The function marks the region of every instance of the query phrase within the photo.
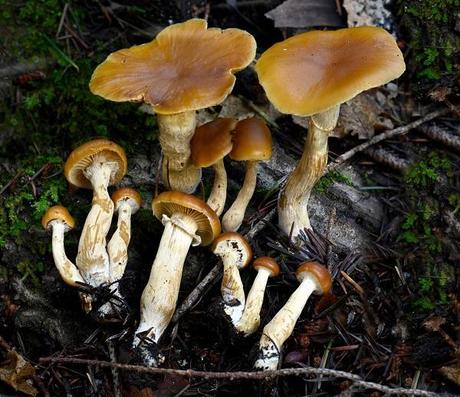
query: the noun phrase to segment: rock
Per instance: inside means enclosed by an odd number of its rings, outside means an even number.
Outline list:
[[[391,12],[385,7],[391,2],[388,0],[375,0],[371,1],[365,0],[343,0],[343,6],[347,13],[347,22],[349,27],[360,26],[380,26],[390,31],[393,31],[394,25],[394,21]]]

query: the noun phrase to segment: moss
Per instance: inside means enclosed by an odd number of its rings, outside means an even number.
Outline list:
[[[336,171],[332,171],[323,176],[317,183],[314,188],[314,191],[318,193],[325,193],[330,186],[336,182],[345,184],[349,186],[353,186],[351,179],[345,175],[341,173]]]

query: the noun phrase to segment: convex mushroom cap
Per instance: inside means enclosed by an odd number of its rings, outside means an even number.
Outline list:
[[[109,185],[117,184],[127,172],[127,160],[125,152],[123,148],[111,141],[104,139],[94,139],[80,146],[71,152],[64,166],[64,174],[69,183],[77,187],[91,189],[93,188],[90,181],[84,176],[84,171],[92,162],[97,155],[109,162],[117,163],[116,171],[111,174]]]
[[[255,270],[264,269],[265,269],[270,273],[270,277],[275,277],[279,275],[280,271],[280,269],[278,263],[271,257],[265,256],[257,258],[254,262],[253,266]]]
[[[140,194],[135,190],[131,188],[125,187],[126,188],[121,188],[116,191],[112,194],[111,198],[115,205],[115,211],[118,211],[119,206],[124,202],[127,202],[131,208],[132,214],[136,213],[142,205],[143,200]]]
[[[239,269],[246,267],[251,262],[253,254],[251,247],[245,238],[240,234],[236,232],[226,232],[219,235],[213,242],[211,249],[214,254],[221,257],[226,256],[232,256],[234,265]]]
[[[315,284],[315,289],[313,293],[320,295],[326,294],[330,292],[332,285],[332,280],[331,275],[327,268],[315,261],[311,261],[307,262],[302,262],[296,271],[296,276],[298,281],[301,282],[307,277],[311,278]]]
[[[229,156],[232,159],[236,161],[258,161],[269,160],[272,155],[272,138],[271,133],[265,122],[260,119],[255,117],[240,120],[236,125],[233,140],[233,146]]]
[[[67,230],[72,230],[75,226],[75,221],[67,209],[61,205],[56,205],[49,208],[43,216],[41,220],[41,224],[46,230],[50,230],[50,222],[57,220],[63,222],[66,226]]]

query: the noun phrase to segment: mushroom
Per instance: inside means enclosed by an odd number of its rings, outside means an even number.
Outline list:
[[[213,186],[209,197],[207,203],[215,212],[219,217],[222,213],[225,205],[227,186],[227,175],[224,163],[224,158],[232,149],[232,136],[237,120],[230,118],[218,118],[197,128],[191,142],[191,159],[194,166],[202,168],[206,167],[213,166],[215,174]]]
[[[80,146],[70,154],[64,166],[64,174],[69,183],[77,187],[93,189],[92,207],[86,219],[79,242],[76,265],[86,284],[92,287],[98,287],[110,283],[110,262],[106,247],[106,237],[111,225],[114,205],[108,193],[108,186],[119,182],[125,174],[127,169],[127,160],[123,148],[111,141],[104,139],[95,139]],[[99,314],[103,317],[108,316],[108,306],[104,305],[100,310]],[[91,310],[90,304],[85,307],[87,311]]]
[[[222,226],[225,231],[234,231],[238,230],[242,223],[247,206],[254,193],[256,185],[258,161],[270,159],[272,154],[272,143],[271,132],[265,123],[259,119],[254,117],[239,121],[236,125],[233,140],[233,148],[229,155],[230,158],[237,161],[246,161],[246,171],[243,184],[236,198],[231,206],[224,215],[222,221]]]
[[[365,90],[385,84],[401,75],[405,69],[403,56],[392,36],[380,27],[357,27],[332,31],[312,31],[294,36],[274,45],[262,54],[255,67],[259,80],[272,104],[282,113],[300,116],[311,116],[309,122],[309,130],[302,157],[280,193],[278,203],[279,224],[281,229],[295,239],[303,228],[311,228],[307,210],[307,206],[311,191],[318,179],[322,176],[327,162],[328,146],[328,135],[336,125],[341,104],[349,100]]]
[[[152,106],[157,115],[160,143],[164,154],[163,169],[163,180],[169,190],[178,190],[189,193],[194,191],[201,178],[201,169],[193,166],[190,161],[190,141],[194,133],[196,125],[195,111],[220,104],[232,90],[235,82],[234,73],[246,67],[254,59],[256,46],[254,38],[244,30],[230,29],[207,28],[207,22],[202,19],[192,19],[185,22],[172,25],[161,31],[152,42],[117,51],[108,56],[106,60],[95,69],[90,84],[90,91],[111,101],[143,101]]]
[[[264,295],[267,283],[269,277],[275,277],[279,274],[280,270],[278,265],[274,259],[270,257],[265,256],[257,258],[252,265],[258,272],[256,277],[247,296],[245,307],[242,316],[236,324],[235,328],[245,336],[248,336],[256,331],[260,324],[260,313],[264,298]]]
[[[258,357],[255,364],[255,368],[259,370],[273,370],[277,369],[279,362],[280,352],[285,341],[291,335],[295,325],[303,310],[307,301],[312,293],[319,294],[324,294],[330,291],[332,284],[331,276],[328,270],[317,262],[305,262],[300,265],[296,272],[296,276],[300,284],[284,305],[264,328],[259,344],[259,348]]]
[[[232,324],[237,324],[241,317],[245,306],[245,295],[243,286],[239,272],[239,270],[247,266],[250,262],[252,258],[252,251],[251,247],[244,237],[238,233],[234,232],[226,232],[217,237],[214,241],[212,247],[212,252],[221,258],[223,265],[223,276],[221,284],[221,292],[223,303],[224,311],[229,318]]]
[[[170,192],[160,193],[152,202],[152,208],[154,216],[161,220],[165,227],[151,271],[150,277],[141,297],[141,319],[134,340],[134,346],[139,348],[144,364],[151,366],[158,366],[158,357],[156,347],[161,336],[168,325],[173,315],[177,301],[184,262],[191,245],[210,245],[221,229],[219,219],[212,209],[201,200],[191,195],[180,192]],[[144,340],[152,342],[147,344],[140,343]]]
[[[109,276],[111,284],[116,283],[115,295],[119,296],[118,282],[123,276],[128,260],[128,247],[131,237],[131,216],[138,211],[142,204],[142,198],[138,192],[131,188],[120,188],[112,194],[112,200],[114,204],[115,210],[118,214],[117,227],[110,240],[107,247],[109,258]]]

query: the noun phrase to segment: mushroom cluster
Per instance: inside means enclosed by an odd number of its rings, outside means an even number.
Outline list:
[[[223,267],[221,290],[223,311],[239,335],[247,336],[257,332],[268,279],[281,273],[277,262],[269,256],[259,256],[252,264],[257,273],[246,296],[239,271],[248,266],[253,257],[251,246],[237,230],[242,225],[247,206],[256,189],[258,162],[270,159],[272,152],[271,132],[263,121],[255,117],[244,119],[218,118],[197,128],[196,111],[219,104],[230,94],[235,82],[234,73],[248,66],[255,56],[256,43],[253,37],[243,30],[208,28],[205,20],[193,19],[166,28],[149,43],[117,51],[96,68],[90,82],[90,91],[111,101],[142,101],[150,105],[157,116],[159,139],[163,154],[162,173],[165,191],[157,195],[151,203],[153,214],[165,227],[140,302],[140,318],[132,344],[146,365],[157,366],[162,360],[158,345],[174,314],[187,255],[192,246],[211,246],[213,253],[221,259]],[[402,55],[391,35],[381,28],[365,27],[328,31],[313,31],[297,35],[276,44],[262,54],[255,67],[260,82],[271,102],[281,113],[310,117],[304,153],[279,195],[278,208],[280,229],[295,239],[303,228],[311,228],[307,207],[312,188],[323,173],[328,158],[328,135],[336,126],[341,104],[365,90],[387,83],[402,74],[405,68]],[[128,262],[128,248],[131,237],[131,217],[142,206],[142,197],[132,188],[122,188],[109,195],[108,187],[119,183],[127,171],[127,160],[123,148],[108,139],[95,139],[80,146],[69,155],[64,167],[64,175],[72,186],[93,190],[92,206],[83,225],[75,263],[67,258],[63,236],[76,225],[67,209],[60,205],[49,208],[42,220],[43,228],[52,231],[52,250],[55,264],[65,283],[81,289],[80,295],[86,311],[95,311],[99,320],[109,321],[120,314],[119,302],[123,301],[118,286]],[[282,346],[291,333],[311,294],[327,294],[332,286],[331,275],[325,267],[316,262],[305,262],[300,265],[296,273],[299,285],[285,304],[263,329],[255,369],[272,370],[278,367]],[[228,155],[233,161],[245,161],[246,171],[243,183],[234,201],[225,212],[227,193],[227,175],[223,159]],[[206,202],[192,195],[201,179],[201,170],[205,167],[214,167],[214,184]],[[109,301],[98,302],[96,290],[102,287],[109,295]],[[118,215],[116,229],[107,244],[107,238],[115,211]]]

